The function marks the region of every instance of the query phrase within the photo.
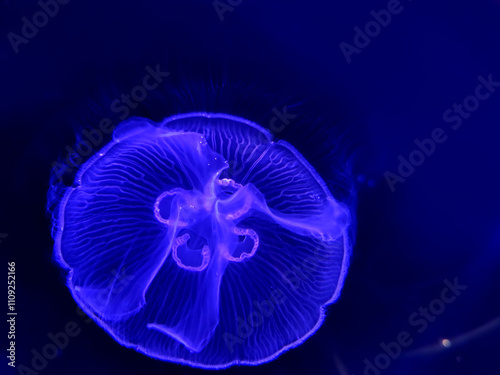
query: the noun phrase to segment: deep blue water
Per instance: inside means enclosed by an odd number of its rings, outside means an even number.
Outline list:
[[[221,20],[212,1],[62,2],[36,31],[22,29],[42,8],[34,1],[2,1],[0,14],[1,257],[7,279],[7,262],[16,262],[16,373],[33,369],[41,374],[191,374],[202,370],[155,360],[120,345],[79,311],[65,284],[65,276],[52,258],[50,218],[45,211],[53,162],[64,160],[85,129],[107,118],[115,123],[126,114],[157,120],[186,111],[224,112],[249,119],[269,128],[277,116],[283,128],[275,137],[289,141],[317,169],[334,195],[349,203],[355,211],[356,227],[349,271],[339,300],[328,308],[325,324],[300,346],[259,367],[233,367],[223,371],[229,374],[496,374],[500,365],[500,2],[491,0],[439,3],[421,0],[334,3],[233,1]],[[158,76],[158,86],[148,91],[146,98],[130,105],[114,101],[141,85],[151,69],[170,73]],[[53,359],[40,359],[53,337],[69,336]],[[5,323],[1,343],[7,348],[7,325]],[[1,373],[10,373],[3,356]],[[283,117],[283,109],[296,117]],[[71,182],[71,173],[65,174],[65,182]]]

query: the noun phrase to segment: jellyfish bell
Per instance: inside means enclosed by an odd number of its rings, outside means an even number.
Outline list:
[[[168,118],[158,124],[143,118],[133,118],[118,125],[113,134],[113,140],[79,169],[73,186],[67,188],[59,204],[58,215],[54,219],[55,257],[68,272],[68,285],[79,306],[120,343],[154,358],[205,368],[221,368],[236,364],[258,364],[271,360],[284,351],[298,345],[317,330],[323,321],[325,307],[338,298],[346,275],[350,248],[348,232],[352,217],[348,207],[334,198],[317,172],[294,147],[283,141],[274,142],[271,135],[258,125],[244,119],[224,114],[191,113]],[[126,285],[117,282],[117,275],[125,268],[130,276]]]

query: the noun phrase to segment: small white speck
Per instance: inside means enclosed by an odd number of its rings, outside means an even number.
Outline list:
[[[451,344],[450,340],[446,339],[443,339],[441,343],[442,343],[443,346],[447,348],[451,346]]]

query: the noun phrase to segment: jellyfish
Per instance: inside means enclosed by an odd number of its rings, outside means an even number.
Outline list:
[[[67,271],[67,284],[77,304],[119,343],[154,358],[202,368],[222,368],[237,364],[256,365],[272,360],[283,352],[300,344],[317,330],[324,320],[325,308],[339,297],[347,270],[350,251],[349,232],[351,214],[348,206],[335,199],[317,172],[294,147],[282,140],[275,142],[265,129],[245,119],[225,114],[189,113],[168,118],[158,123],[142,118],[134,118],[124,121],[115,128],[112,141],[80,167],[72,186],[65,188],[53,221],[54,257]]]

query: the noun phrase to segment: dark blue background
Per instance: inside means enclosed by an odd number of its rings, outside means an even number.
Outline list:
[[[349,272],[340,300],[328,309],[328,317],[321,329],[301,346],[260,367],[234,367],[224,373],[296,374],[301,373],[362,374],[366,364],[382,352],[380,344],[394,341],[400,332],[409,331],[413,340],[382,374],[494,374],[500,371],[500,120],[500,90],[494,93],[455,131],[441,118],[447,109],[474,93],[479,75],[500,81],[500,2],[491,0],[449,1],[402,0],[403,10],[348,64],[339,47],[340,42],[353,43],[355,25],[362,28],[372,18],[369,11],[387,8],[387,1],[317,2],[244,0],[220,20],[211,1],[71,1],[16,54],[5,35],[12,31],[19,34],[23,16],[30,18],[39,8],[35,1],[2,1],[0,15],[0,55],[1,199],[1,232],[9,235],[0,245],[2,263],[16,261],[18,282],[17,363],[31,367],[32,349],[41,350],[48,341],[47,334],[61,331],[67,322],[74,320],[82,331],[40,374],[192,374],[202,370],[157,361],[117,345],[105,332],[76,313],[76,307],[51,256],[50,220],[44,211],[52,161],[65,157],[64,146],[73,144],[78,130],[109,114],[109,101],[141,82],[145,66],[159,64],[171,73],[165,86],[151,94],[134,113],[157,118],[191,110],[223,110],[266,124],[272,116],[272,108],[285,106],[300,119],[282,135],[304,154],[335,190],[334,170],[345,161],[352,163],[357,199],[357,234]],[[436,127],[444,128],[448,137],[403,183],[397,183],[392,193],[384,178],[384,171],[397,172],[399,154],[406,158],[416,147],[413,140],[428,138]],[[419,334],[407,319],[442,293],[444,279],[456,279],[468,288]],[[225,82],[228,92],[210,91],[206,82]],[[6,345],[7,327],[3,324],[2,347]],[[453,342],[449,349],[439,345],[446,338]],[[341,150],[331,151],[338,138]]]

